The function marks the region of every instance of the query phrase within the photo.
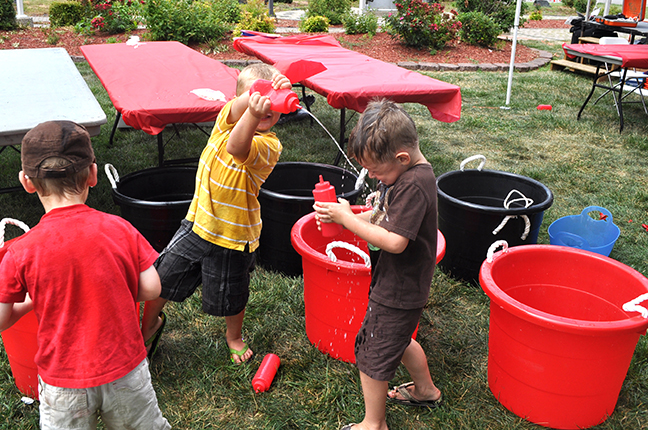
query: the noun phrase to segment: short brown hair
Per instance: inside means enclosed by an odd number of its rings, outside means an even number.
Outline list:
[[[53,194],[59,196],[63,196],[67,194],[81,194],[86,189],[90,171],[90,167],[87,167],[82,170],[65,177],[55,178],[39,178],[29,177],[34,186],[39,194],[43,196],[47,196]],[[56,168],[63,167],[69,163],[68,160],[58,157],[50,157],[42,162],[42,167]]]
[[[236,95],[239,96],[249,89],[254,82],[259,79],[272,80],[275,74],[280,73],[274,66],[263,63],[253,63],[253,64],[246,66],[240,73],[237,79]]]
[[[350,134],[347,153],[358,161],[371,160],[379,163],[390,161],[401,148],[418,148],[418,137],[414,121],[400,105],[385,99],[370,102],[354,128]]]

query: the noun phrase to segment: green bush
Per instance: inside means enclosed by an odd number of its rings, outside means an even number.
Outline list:
[[[306,17],[324,16],[324,17],[328,18],[330,25],[338,25],[343,23],[343,17],[349,13],[351,9],[351,0],[309,0],[306,12]]]
[[[69,2],[51,2],[49,9],[49,15],[50,25],[54,27],[73,26],[83,19],[84,9],[80,2],[74,1]]]
[[[469,12],[459,14],[458,18],[462,25],[459,34],[460,40],[471,45],[490,47],[494,46],[500,31],[499,26],[487,15],[482,12]]]
[[[561,3],[564,6],[569,7],[573,7],[574,5],[574,0],[562,0]]]
[[[456,0],[455,5],[459,13],[472,12],[482,12],[491,17],[496,24],[500,27],[501,32],[508,32],[514,26],[515,20],[516,0]],[[521,4],[521,15],[525,15],[528,5],[524,0]],[[526,19],[520,18],[520,27]]]
[[[308,33],[328,32],[329,28],[329,19],[324,16],[312,16],[305,19],[300,22],[300,31]]]
[[[543,18],[542,11],[538,9],[539,10],[536,10],[531,13],[530,12],[529,19],[532,20],[542,20]]]
[[[366,34],[375,35],[378,28],[378,18],[373,11],[365,11],[362,13],[358,14],[350,12],[343,17],[343,24],[346,34]]]
[[[0,0],[0,30],[12,30],[17,27],[16,16],[16,11],[14,7],[14,0]]]
[[[574,0],[574,4],[573,6],[577,12],[584,13],[586,13],[587,5],[587,0]],[[592,9],[594,8],[593,6]]]
[[[200,0],[195,1],[187,0],[148,0],[145,5],[144,18],[152,40],[174,40],[186,44],[193,42],[200,43],[210,40],[218,40],[223,39],[227,32],[231,30],[231,23],[224,20],[233,18],[223,15],[223,10],[230,10],[223,6],[223,1],[217,1],[213,2]]]
[[[273,33],[275,30],[275,19],[269,16],[263,0],[248,0],[247,4],[242,5],[241,15],[240,20],[236,26],[233,33],[235,37],[240,35],[241,30],[249,30],[267,33]]]
[[[397,10],[396,16],[390,13],[385,19],[388,32],[393,38],[398,38],[407,45],[420,49],[425,48],[440,49],[449,41],[455,38],[457,32],[461,27],[461,23],[448,13],[444,13],[444,6],[437,3],[429,4],[422,0],[403,0],[395,3]]]

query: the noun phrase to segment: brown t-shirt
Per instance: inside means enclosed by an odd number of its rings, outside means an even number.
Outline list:
[[[372,269],[372,278],[370,295],[371,299],[386,306],[401,309],[423,308],[427,302],[436,260],[437,228],[437,203],[436,180],[432,167],[427,163],[413,166],[401,175],[391,187],[382,186],[379,191],[384,197],[374,210],[371,222],[410,240],[406,248],[401,254],[392,254],[382,250],[377,262]]]

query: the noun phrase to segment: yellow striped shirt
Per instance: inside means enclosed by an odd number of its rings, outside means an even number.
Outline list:
[[[260,188],[277,163],[283,147],[274,133],[255,133],[248,157],[242,164],[238,162],[225,150],[233,125],[226,122],[233,100],[224,106],[219,114],[208,142],[200,157],[196,180],[195,192],[186,219],[194,223],[193,231],[205,240],[225,248],[243,251],[248,243],[250,253],[258,247],[262,224],[258,197]]]

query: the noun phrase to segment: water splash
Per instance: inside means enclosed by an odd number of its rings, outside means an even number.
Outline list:
[[[355,172],[355,173],[359,175],[360,173],[352,163],[338,142],[328,130],[324,126],[320,120],[309,111],[306,109],[301,109],[304,111],[308,113],[326,132],[329,135],[336,145],[341,154],[342,154],[347,162]]]

